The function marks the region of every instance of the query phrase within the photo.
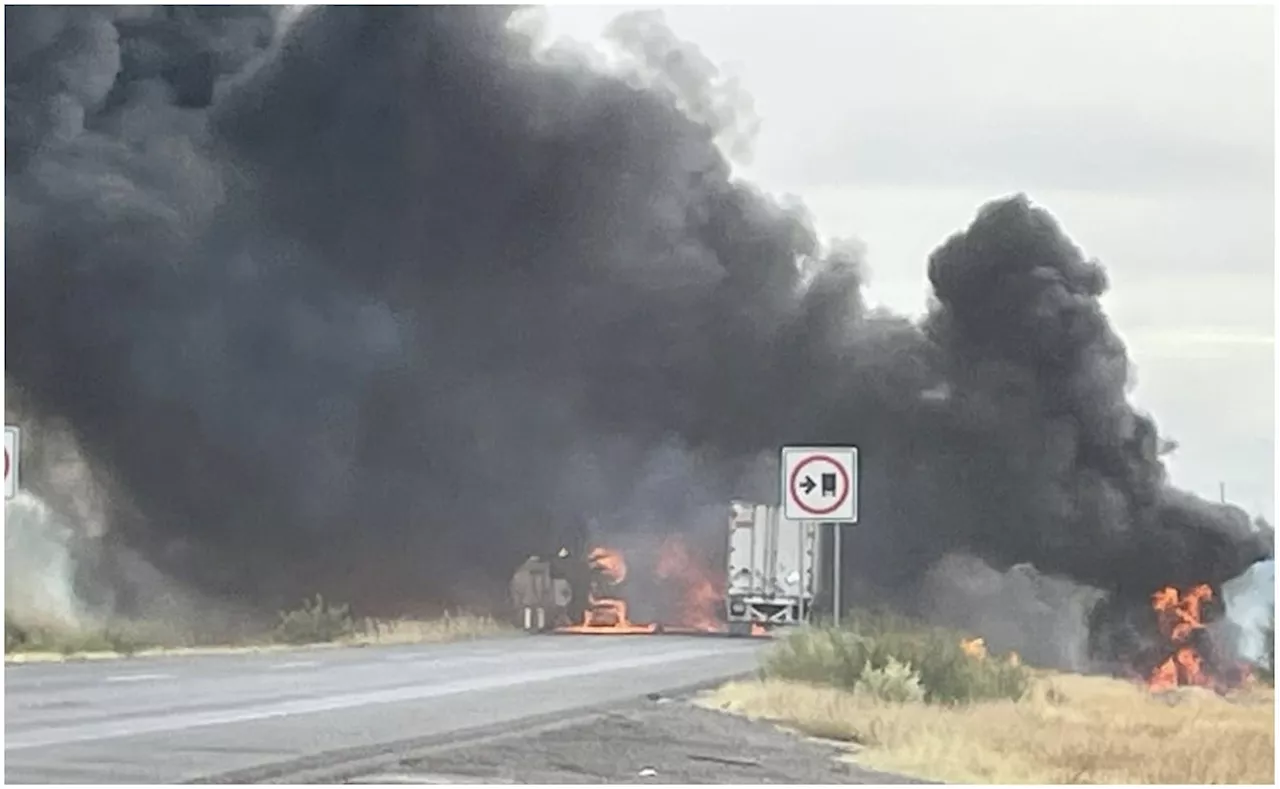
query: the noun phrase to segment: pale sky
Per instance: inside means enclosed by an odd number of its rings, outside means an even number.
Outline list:
[[[1229,499],[1274,521],[1274,13],[1271,8],[1159,7],[825,7],[677,6],[662,8],[673,32],[697,46],[750,94],[760,127],[743,174],[774,194],[801,197],[823,236],[860,238],[867,247],[873,297],[900,312],[922,312],[926,292],[925,259],[948,234],[964,227],[987,199],[1022,190],[1056,215],[1074,240],[1106,266],[1113,286],[1105,304],[1137,367],[1134,398],[1181,447],[1169,462],[1175,483],[1216,499],[1223,480]],[[548,10],[552,33],[590,41],[623,10],[658,6],[557,6]]]

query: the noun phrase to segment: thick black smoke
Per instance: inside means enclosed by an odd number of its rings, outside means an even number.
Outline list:
[[[321,589],[373,606],[408,600],[464,602],[501,588],[520,557],[585,528],[682,528],[681,519],[734,495],[773,497],[756,461],[786,443],[858,443],[864,452],[863,525],[849,542],[850,589],[911,600],[927,569],[948,553],[971,552],[999,567],[1023,562],[1115,592],[1145,594],[1161,583],[1228,580],[1272,550],[1237,510],[1201,502],[1164,484],[1155,426],[1125,401],[1126,355],[1097,303],[1106,282],[1044,212],[1020,196],[991,204],[929,261],[937,302],[923,326],[864,309],[857,255],[822,250],[806,220],[735,180],[714,141],[732,124],[699,56],[643,16],[618,27],[649,78],[609,76],[565,55],[537,59],[500,8],[327,7],[308,12],[274,45],[279,21],[270,10],[243,8],[56,9],[7,7],[7,381],[44,415],[65,419],[113,492],[111,537],[149,557],[159,568],[207,592],[268,603]]]

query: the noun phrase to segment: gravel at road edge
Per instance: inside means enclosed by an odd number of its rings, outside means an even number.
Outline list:
[[[348,781],[354,783],[386,783],[645,784],[875,784],[923,782],[868,770],[837,758],[846,753],[837,746],[806,739],[766,723],[750,721],[738,716],[695,706],[687,699],[674,700],[661,698],[603,713],[589,720],[518,733],[482,743],[461,745],[405,760],[388,769]]]

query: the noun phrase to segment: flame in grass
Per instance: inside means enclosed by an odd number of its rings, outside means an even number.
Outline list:
[[[1154,690],[1162,690],[1184,685],[1210,686],[1214,682],[1205,670],[1204,661],[1194,642],[1198,633],[1205,628],[1202,617],[1203,604],[1213,599],[1212,589],[1202,583],[1181,594],[1175,587],[1165,587],[1152,595],[1152,607],[1156,613],[1160,632],[1168,640],[1173,653],[1156,666],[1147,677],[1147,686]]]
[[[990,656],[984,639],[980,637],[961,639],[960,647],[963,652],[970,657],[977,660],[987,660]],[[1021,664],[1021,659],[1017,652],[1010,651],[1005,659],[1010,665],[1017,666]]]

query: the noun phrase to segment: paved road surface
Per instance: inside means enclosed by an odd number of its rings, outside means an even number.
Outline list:
[[[574,711],[604,703],[629,701],[646,694],[721,678],[754,668],[760,641],[678,637],[547,636],[416,647],[349,649],[270,654],[156,658],[63,664],[10,665],[5,670],[5,780],[10,783],[177,782],[310,760],[317,755],[435,737],[459,731],[517,723],[521,719]]]
[[[721,784],[783,785],[920,783],[912,779],[869,770],[848,759],[849,750],[840,744],[803,738],[771,725],[750,721],[740,716],[695,706],[686,699],[661,697],[613,707],[588,718],[474,742],[426,749],[350,774],[349,783],[405,783],[576,784]]]

